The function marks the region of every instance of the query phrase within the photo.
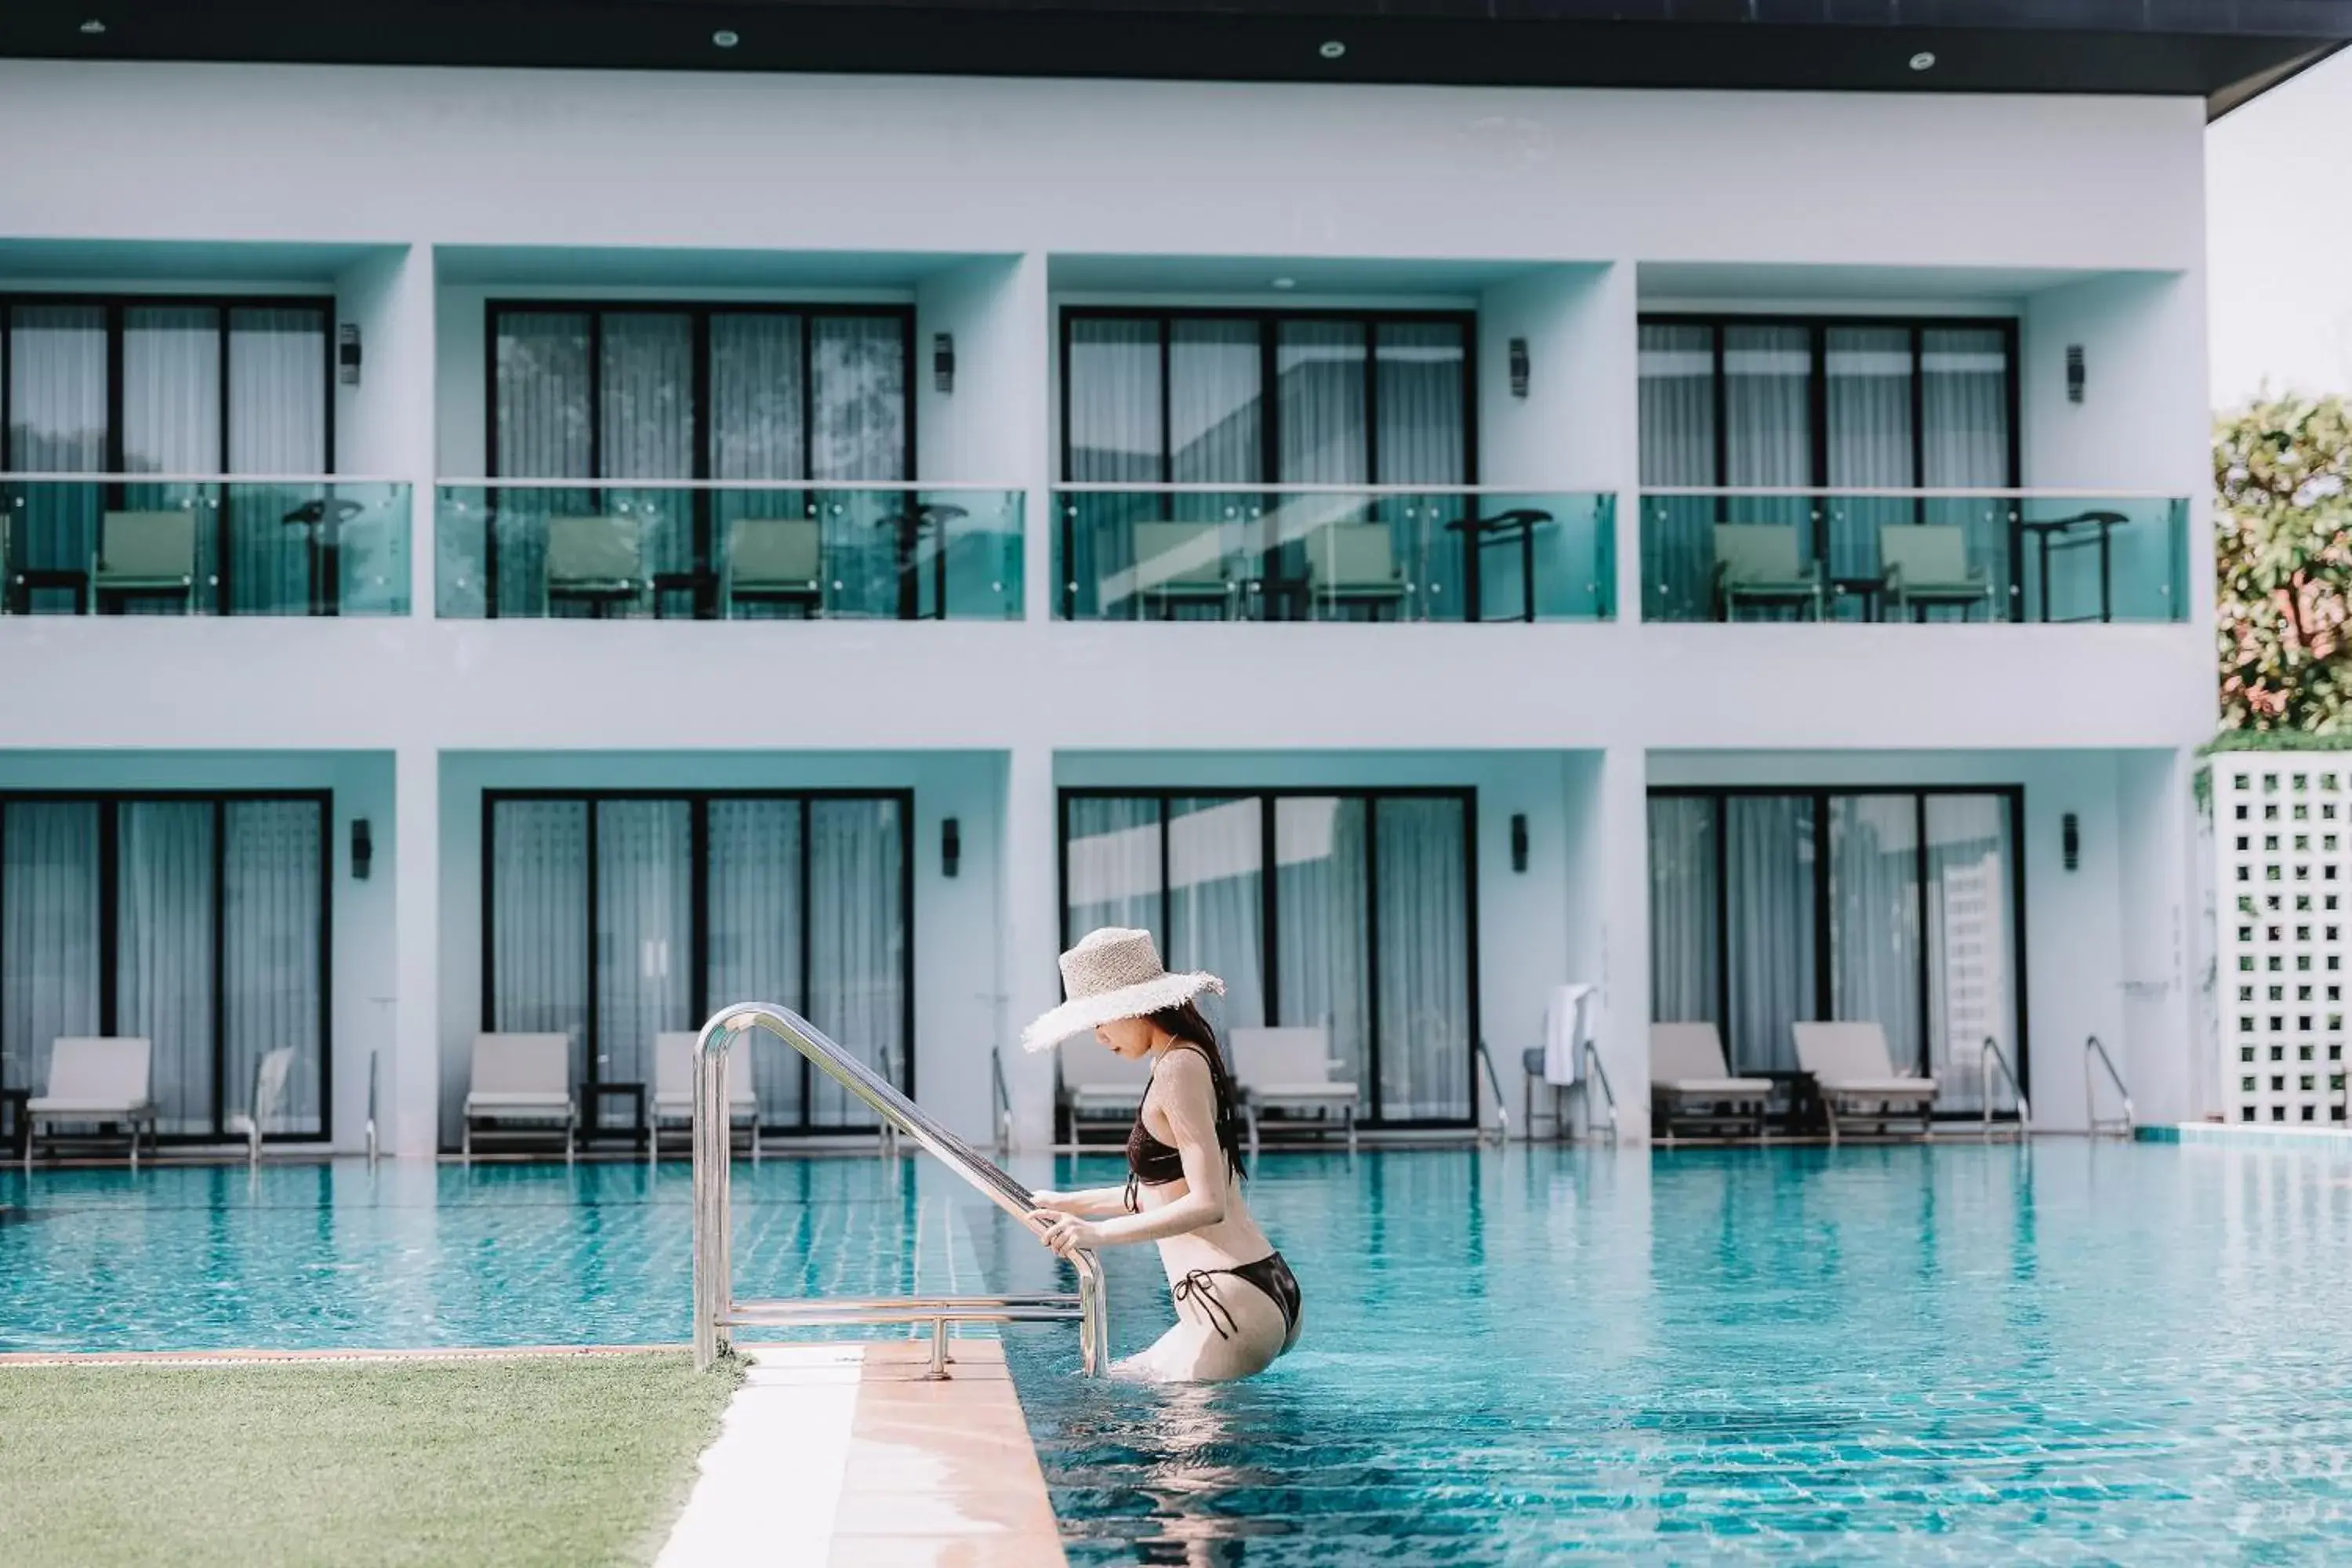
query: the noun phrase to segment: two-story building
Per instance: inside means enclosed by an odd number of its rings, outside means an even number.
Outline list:
[[[797,1005],[967,1133],[990,1132],[1001,1088],[1024,1142],[1052,1135],[1055,1065],[1010,1050],[1020,1023],[1056,999],[1055,952],[1095,923],[1148,925],[1175,963],[1223,975],[1223,1024],[1318,1028],[1368,1130],[1466,1128],[1495,1105],[1475,1051],[1487,1043],[1510,1106],[1558,986],[1598,986],[1592,1026],[1630,1137],[1643,1133],[1650,1023],[1714,1023],[1737,1070],[1789,1072],[1794,1022],[1873,1021],[1957,1115],[2014,1101],[1982,1045],[1998,1041],[2048,1128],[2084,1125],[2085,1037],[2114,1047],[2144,1116],[2187,1118],[2219,1094],[2199,1015],[2191,759],[2214,721],[2201,157],[2207,120],[2352,33],[2338,0],[2213,8],[2033,0],[1989,23],[1887,4],[1835,22],[1631,0],[1504,16],[1347,4],[1307,12],[868,6],[338,7],[312,20],[236,0],[214,7],[24,8],[0,21],[0,1033],[7,1085],[37,1083],[54,1037],[148,1037],[166,1140],[222,1136],[267,1051],[298,1048],[285,1135],[358,1147],[370,1114],[400,1153],[453,1148],[477,1032],[568,1033],[578,1086],[647,1081],[655,1037],[750,996]],[[861,1111],[782,1052],[754,1058],[761,1121],[775,1142],[856,1128]]]

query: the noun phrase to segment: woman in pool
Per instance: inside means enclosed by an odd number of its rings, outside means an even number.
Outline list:
[[[1062,1256],[1108,1246],[1159,1242],[1179,1321],[1148,1351],[1118,1365],[1118,1374],[1155,1382],[1226,1381],[1259,1373],[1297,1341],[1302,1323],[1299,1284],[1250,1214],[1240,1190],[1244,1173],[1235,1090],[1195,997],[1224,988],[1213,974],[1166,973],[1149,931],[1107,929],[1093,931],[1059,960],[1067,1000],[1025,1029],[1022,1044],[1034,1052],[1090,1029],[1100,1045],[1127,1060],[1150,1059],[1152,1074],[1126,1148],[1130,1175],[1124,1186],[1036,1194],[1044,1245]]]

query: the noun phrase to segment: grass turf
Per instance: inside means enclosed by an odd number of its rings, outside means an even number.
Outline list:
[[[696,1374],[682,1352],[488,1361],[153,1368],[128,1364],[0,1368],[0,1559],[11,1568],[118,1568],[132,1564],[215,1565],[599,1565],[650,1563],[690,1487],[698,1457],[712,1438],[738,1373]]]

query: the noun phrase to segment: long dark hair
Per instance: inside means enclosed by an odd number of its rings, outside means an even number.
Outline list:
[[[1194,1002],[1187,1001],[1148,1016],[1148,1022],[1171,1036],[1180,1046],[1192,1047],[1207,1062],[1213,1078],[1216,1137],[1237,1180],[1246,1178],[1237,1091],[1225,1063],[1215,1031]]]

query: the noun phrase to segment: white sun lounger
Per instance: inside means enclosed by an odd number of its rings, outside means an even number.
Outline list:
[[[461,1157],[469,1163],[476,1121],[548,1123],[562,1128],[567,1164],[574,1158],[578,1115],[570,1083],[571,1040],[563,1033],[485,1033],[475,1037],[470,1089],[462,1107]]]
[[[44,1122],[124,1124],[130,1131],[130,1166],[135,1172],[139,1159],[139,1130],[145,1127],[152,1152],[158,1110],[151,1093],[152,1042],[145,1037],[67,1037],[54,1040],[45,1093],[27,1101],[24,1163],[28,1172]]]
[[[1069,1117],[1072,1142],[1080,1142],[1079,1127],[1082,1121],[1130,1118],[1139,1110],[1151,1078],[1149,1059],[1128,1060],[1101,1047],[1089,1034],[1062,1045],[1059,1054],[1062,1103]]]
[[[654,1095],[648,1111],[647,1147],[649,1164],[657,1160],[660,1128],[667,1122],[683,1122],[690,1128],[694,1115],[694,1055],[698,1036],[692,1032],[663,1032],[656,1036]],[[757,1164],[761,1159],[760,1105],[755,1086],[751,1081],[751,1059],[748,1050],[729,1062],[729,1108],[730,1127],[745,1126],[752,1162]]]
[[[1670,1139],[1677,1123],[1750,1131],[1760,1143],[1766,1135],[1766,1110],[1774,1086],[1771,1079],[1732,1076],[1715,1024],[1704,1022],[1653,1023],[1650,1033],[1652,1106],[1664,1137]]]
[[[1794,1045],[1800,1066],[1813,1078],[1826,1111],[1831,1142],[1836,1143],[1845,1124],[1867,1124],[1883,1133],[1895,1122],[1912,1122],[1922,1138],[1928,1133],[1937,1087],[1935,1079],[1898,1072],[1894,1067],[1882,1027],[1877,1023],[1794,1023]]]
[[[1356,1112],[1359,1091],[1355,1082],[1333,1080],[1328,1032],[1321,1026],[1237,1027],[1232,1033],[1232,1056],[1253,1157],[1259,1148],[1261,1112],[1267,1109],[1312,1109],[1324,1115],[1334,1110],[1340,1112],[1349,1152],[1357,1148]]]
[[[293,1047],[281,1047],[265,1053],[257,1062],[251,1098],[247,1110],[229,1115],[226,1131],[247,1140],[248,1164],[259,1164],[265,1124],[283,1115],[287,1086],[298,1054]]]

